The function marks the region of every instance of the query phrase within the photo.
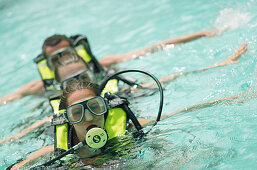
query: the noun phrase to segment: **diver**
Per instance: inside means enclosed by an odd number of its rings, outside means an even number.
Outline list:
[[[31,95],[38,93],[44,89],[44,84],[42,80],[35,80],[37,81],[33,81],[25,85],[19,89],[15,92],[8,95],[4,97],[0,98],[0,105],[3,104],[5,104],[11,101],[22,98],[26,96]],[[203,71],[207,69],[216,67],[223,66],[233,63],[237,63],[239,62],[238,59],[241,55],[241,54],[245,52],[247,48],[246,44],[242,44],[234,53],[225,60],[222,62],[215,64],[211,66],[196,70],[196,72]],[[61,40],[61,43],[48,47],[51,49],[65,48],[68,44],[66,41],[67,40]],[[187,72],[181,72],[183,73],[172,74],[160,80],[162,81],[162,80],[166,81],[166,79],[171,80],[176,78],[180,76],[189,73]],[[44,46],[43,50],[44,52],[44,49],[49,49],[47,48],[48,46],[46,45],[42,45]],[[53,41],[52,39],[50,42]],[[54,75],[53,72],[52,75]],[[48,43],[43,43],[46,44]]]
[[[106,99],[100,96],[100,90],[98,85],[94,84],[82,79],[71,79],[67,81],[65,88],[61,97],[60,110],[66,109],[66,112],[62,114],[68,122],[70,127],[66,135],[68,135],[68,140],[64,143],[58,144],[59,148],[60,146],[64,146],[63,151],[66,145],[70,145],[69,147],[76,145],[81,142],[83,142],[86,134],[92,129],[96,127],[99,129],[105,129],[106,131],[101,131],[99,135],[103,138],[100,139],[101,141],[101,147],[109,140],[124,133],[132,124],[128,124],[127,117],[126,113],[118,108],[114,107],[115,109],[110,112],[110,107],[106,103]],[[83,161],[85,158],[89,158],[97,155],[101,153],[101,149],[98,149],[98,146],[93,146],[100,144],[99,142],[94,142],[97,144],[90,144],[93,140],[99,140],[93,138],[88,141],[87,142],[86,146],[81,147],[76,151],[76,155],[80,157],[82,162],[87,163]],[[29,158],[12,167],[13,169],[18,168],[24,165],[28,162],[43,155],[54,151],[56,146],[52,145],[41,149],[32,154]],[[138,121],[141,126],[145,126],[148,122],[154,121],[154,119],[139,119]],[[60,135],[57,137],[65,138],[65,135]],[[63,141],[66,139],[56,139],[59,141]]]
[[[76,150],[75,153],[79,158],[79,162],[73,163],[75,162],[71,162],[71,166],[82,165],[93,164],[98,161],[93,158],[104,150],[106,145],[105,141],[108,137],[107,144],[113,139],[121,134],[124,134],[125,130],[129,130],[133,125],[127,123],[126,116],[122,115],[117,117],[116,116],[121,114],[110,115],[114,119],[118,119],[121,121],[109,121],[107,111],[109,107],[106,101],[103,97],[100,96],[100,92],[96,85],[92,83],[86,81],[82,79],[70,79],[65,83],[67,83],[63,93],[61,99],[60,109],[66,109],[63,115],[68,122],[70,127],[67,133],[68,139],[63,143],[59,144],[59,149],[67,150],[73,147],[80,145]],[[227,101],[232,103],[231,99],[235,99],[239,98],[242,103],[240,97],[244,98],[245,93],[250,93],[248,92],[254,89],[252,88],[245,92],[240,94],[236,96],[232,96],[212,101],[196,104],[161,116],[161,120],[162,120],[168,117],[179,113],[188,112],[192,110],[210,107],[219,103]],[[36,159],[50,152],[58,152],[57,145],[52,145],[43,148],[37,151],[25,160],[17,164],[12,167],[14,169],[19,168],[23,166],[32,160]],[[97,130],[93,128],[98,128],[100,134],[104,132],[103,142],[99,142],[101,146],[94,146],[94,143],[91,145],[92,140],[86,141],[85,138],[92,129]],[[138,119],[138,121],[142,127],[146,126],[150,123],[154,121],[154,119]],[[102,129],[106,129],[107,131],[103,132]],[[251,97],[256,97],[256,93],[255,95]],[[110,122],[117,122],[113,124]],[[66,138],[65,135],[61,136]],[[115,128],[109,128],[113,126]],[[63,141],[60,138],[59,141]],[[106,136],[105,132],[107,133],[107,137]],[[118,126],[114,126],[118,124]],[[77,161],[77,159],[73,159]]]
[[[87,80],[95,83],[99,83],[99,81],[97,81],[93,71],[90,70],[90,68],[78,55],[74,54],[75,53],[71,51],[66,53],[68,55],[60,59],[59,61],[56,65],[56,68],[54,72],[56,81],[61,84],[60,85],[61,89],[63,89],[66,85],[67,80],[71,79],[72,78],[86,79]],[[247,46],[246,44],[242,44],[233,54],[223,61],[218,63],[211,66],[202,68],[202,69],[191,72],[184,72],[168,75],[170,76],[163,77],[158,80],[163,83],[168,82],[180,76],[185,75],[191,73],[202,71],[213,68],[228,65],[226,64],[238,63],[239,61],[240,56],[247,50]],[[27,128],[17,134],[14,135],[0,140],[0,144],[13,140],[18,139],[29,133],[35,129],[52,120],[52,116],[45,118],[42,120],[36,122]],[[108,90],[104,89],[102,90],[106,92],[110,92],[114,93],[120,91],[120,90],[116,81],[111,81],[111,85]],[[149,87],[155,85],[153,84],[139,84],[144,87]],[[53,108],[54,112],[58,112],[57,106]],[[133,90],[133,87],[130,88]],[[59,98],[56,99],[59,100]]]
[[[0,98],[0,105],[31,95],[36,94],[43,91],[45,86],[46,91],[55,89],[54,84],[54,76],[53,71],[55,62],[57,57],[61,54],[63,50],[67,48],[71,48],[75,51],[87,62],[93,67],[94,71],[98,73],[102,73],[102,68],[105,67],[122,62],[123,62],[153,53],[164,49],[167,45],[172,44],[176,44],[183,43],[197,39],[203,37],[211,37],[217,34],[219,30],[215,29],[213,30],[201,31],[191,34],[169,39],[165,41],[155,44],[143,49],[137,50],[123,54],[116,54],[105,56],[97,61],[90,48],[89,42],[85,36],[77,35],[72,36],[68,38],[67,36],[63,35],[54,35],[47,38],[44,42],[42,48],[42,53],[34,60],[37,64],[38,69],[41,76],[42,80],[31,81],[16,91],[10,94]]]

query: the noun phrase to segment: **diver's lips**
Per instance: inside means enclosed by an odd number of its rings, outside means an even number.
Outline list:
[[[88,132],[91,128],[98,127],[95,123],[90,123],[85,127],[85,131]]]
[[[93,124],[91,126],[90,124],[87,128],[87,132],[88,131],[93,128],[97,127],[97,125]]]

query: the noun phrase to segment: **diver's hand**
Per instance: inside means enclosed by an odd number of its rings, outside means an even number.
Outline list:
[[[241,45],[228,59],[227,58],[228,62],[234,63],[238,63],[240,61],[238,60],[243,53],[247,50],[247,44],[245,43]]]
[[[225,60],[222,62],[216,64],[216,66],[224,66],[230,64],[236,64],[240,62],[238,59],[239,59],[244,52],[246,52],[247,48],[247,44],[245,43],[243,44],[230,56]]]

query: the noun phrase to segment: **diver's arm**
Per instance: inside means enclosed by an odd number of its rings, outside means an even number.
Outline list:
[[[144,127],[151,123],[155,121],[155,119],[138,119],[139,122],[142,127]]]
[[[172,44],[176,44],[183,43],[197,39],[203,37],[210,37],[214,36],[217,32],[219,30],[215,29],[213,30],[206,30],[183,36],[181,36],[174,38],[169,39],[156,44],[155,44],[143,49],[137,50],[124,54],[117,54],[105,56],[105,57],[99,60],[99,63],[104,66],[108,66],[110,65],[119,63],[127,61],[132,59],[137,58],[140,56],[144,56],[150,54],[164,49],[166,45]]]
[[[247,48],[247,44],[245,43],[243,44],[230,56],[223,61],[215,64],[211,66],[202,68],[203,69],[197,70],[197,72],[202,71],[204,71],[208,69],[217,67],[226,66],[226,65],[239,63],[240,61],[238,60],[245,51],[246,53]]]
[[[162,82],[162,83],[171,81],[183,75],[189,74],[192,73],[200,72],[205,71],[209,69],[218,67],[225,66],[231,64],[235,64],[241,62],[238,60],[245,51],[246,53],[247,48],[247,44],[245,43],[244,43],[230,56],[223,61],[215,64],[208,67],[205,67],[201,69],[189,72],[183,72],[172,74],[171,75],[160,78],[159,81]],[[149,83],[147,84],[139,84],[142,86],[148,88],[146,87],[151,87],[157,84],[155,83]]]
[[[243,99],[241,100],[236,101],[240,103],[247,101],[245,99],[256,98],[257,96],[253,91],[252,95],[251,93],[254,89],[255,88],[250,88],[243,92],[240,92],[239,94],[235,96],[231,96],[211,101],[199,103],[199,104],[192,105],[182,109],[172,112],[168,114],[163,115],[161,116],[161,120],[162,120],[170,116],[180,113],[192,111],[197,110],[204,108],[211,107],[222,102],[232,102],[232,99]]]
[[[8,95],[2,98],[0,98],[0,105],[3,104],[5,104],[12,101],[22,98],[26,96],[35,94],[39,92],[44,89],[43,81],[41,80],[38,80],[30,82],[19,89],[15,92]]]
[[[52,120],[53,116],[49,116],[51,117],[48,117],[42,120],[40,120],[36,122],[30,126],[25,129],[21,131],[17,134],[6,138],[1,140],[0,139],[0,144],[4,143],[9,141],[18,139],[24,136],[34,130],[41,126],[47,122],[50,122]]]
[[[230,97],[218,99],[218,100],[211,101],[199,103],[199,104],[192,105],[176,111],[172,112],[168,114],[162,115],[160,120],[162,120],[166,118],[174,115],[180,113],[187,112],[195,110],[200,110],[198,109],[209,107],[219,103],[226,100],[238,98],[240,96],[230,96]],[[138,119],[138,120],[142,127],[144,127],[151,123],[155,122],[156,118],[152,119]]]
[[[29,162],[35,159],[40,157],[41,156],[54,151],[54,145],[49,145],[51,146],[47,146],[43,148],[42,148],[39,150],[35,152],[25,160],[17,164],[15,164],[14,167],[13,165],[11,169],[13,170],[19,168],[23,166]]]
[[[159,46],[163,45],[176,44],[188,42],[202,37],[212,37],[216,35],[218,31],[218,29],[214,29],[212,30],[205,30],[194,33],[187,35],[181,36],[167,40],[152,46],[153,47],[155,47],[159,45]],[[151,48],[150,46],[149,48]]]
[[[162,120],[166,118],[174,115],[180,113],[187,112],[195,110],[200,110],[198,109],[209,107],[219,103],[226,100],[230,99],[234,99],[240,97],[238,96],[230,96],[230,97],[218,99],[218,100],[211,101],[199,103],[199,104],[192,105],[176,111],[172,112],[168,114],[162,115],[160,120]],[[144,127],[148,125],[148,124],[153,122],[157,119],[155,118],[153,119],[138,119],[138,120],[140,123],[142,127]]]
[[[252,98],[256,98],[257,96],[255,93],[251,94],[250,92],[254,90],[254,88],[250,88],[243,92],[242,92],[235,96],[228,96],[230,97],[221,98],[216,100],[205,102],[200,103],[186,107],[176,111],[172,112],[168,114],[162,115],[160,120],[162,120],[169,117],[179,113],[183,113],[192,111],[199,110],[204,108],[211,107],[218,104],[222,102],[230,102],[234,99],[242,98],[242,100],[236,101],[242,103],[243,101],[244,103],[246,99]],[[145,127],[146,126],[150,123],[151,123],[155,122],[156,118],[152,119],[138,119],[139,123],[140,121],[141,126]]]
[[[225,101],[231,99],[235,99],[239,97],[240,96],[231,96],[229,97],[223,98],[211,101],[199,103],[199,104],[192,105],[182,109],[172,112],[168,114],[163,115],[161,116],[161,120],[165,119],[166,118],[179,113],[188,112],[201,109],[204,108],[210,107],[215,105],[223,101]]]

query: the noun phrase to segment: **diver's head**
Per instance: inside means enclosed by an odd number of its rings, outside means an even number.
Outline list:
[[[69,123],[73,125],[75,129],[78,138],[80,142],[83,141],[89,129],[88,128],[93,125],[103,129],[104,125],[104,114],[107,113],[107,106],[104,99],[100,95],[100,91],[98,85],[89,82],[82,79],[69,79],[61,97],[60,110],[66,109],[65,116]]]
[[[66,85],[67,80],[71,79],[72,78],[80,79],[84,79],[91,82],[95,83],[96,80],[95,75],[81,57],[76,54],[76,53],[72,51],[68,51],[59,59],[58,60],[54,70],[56,80],[61,83],[61,88]]]
[[[42,48],[42,52],[46,59],[47,59],[49,68],[53,70],[54,68],[54,64],[57,64],[52,61],[53,59],[55,62],[57,57],[58,59],[61,55],[62,51],[63,51],[68,48],[72,48],[71,42],[70,42],[69,38],[64,35],[54,35],[49,37],[44,41]]]
[[[53,35],[47,38],[44,42],[42,47],[42,51],[44,55],[44,56],[48,56],[50,55],[57,50],[60,50],[58,49],[64,48],[71,47],[71,43],[68,37],[64,35],[54,34],[56,35]]]

